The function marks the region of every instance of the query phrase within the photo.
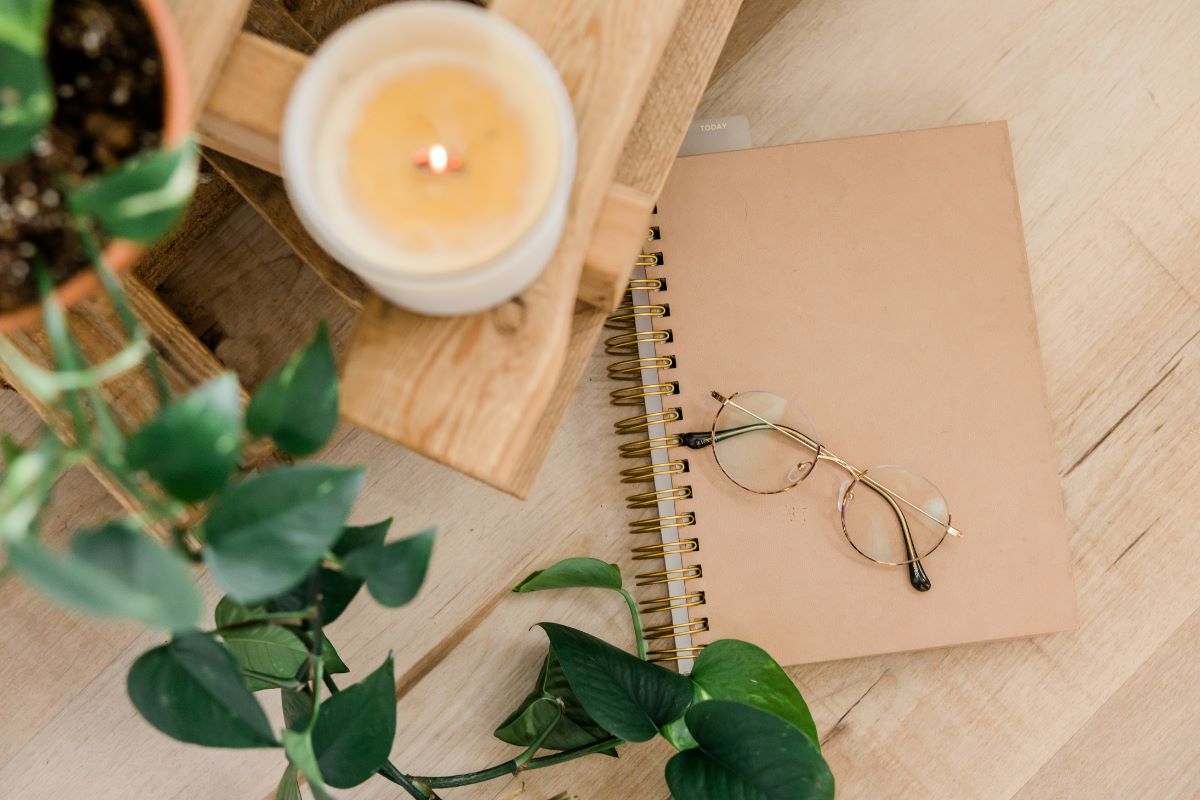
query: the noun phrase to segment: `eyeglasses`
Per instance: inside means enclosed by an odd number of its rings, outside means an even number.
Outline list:
[[[924,477],[900,467],[887,465],[859,469],[821,445],[811,421],[804,412],[777,395],[762,391],[741,392],[727,398],[714,391],[711,395],[721,403],[709,431],[681,434],[682,445],[694,450],[712,446],[718,467],[737,485],[754,493],[771,494],[788,491],[804,481],[821,462],[831,462],[850,475],[841,487],[837,502],[843,534],[856,552],[876,563],[908,567],[910,584],[919,591],[927,591],[932,586],[920,560],[936,550],[948,536],[958,537],[962,533],[951,525],[947,502],[939,490]]]

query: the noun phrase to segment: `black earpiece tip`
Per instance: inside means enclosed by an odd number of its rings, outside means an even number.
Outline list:
[[[913,588],[920,592],[928,591],[931,587],[931,582],[924,570],[920,561],[914,561],[909,564],[909,576],[910,582]]]

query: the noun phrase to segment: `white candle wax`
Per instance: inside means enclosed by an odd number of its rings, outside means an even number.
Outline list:
[[[565,222],[575,157],[574,121],[568,97],[552,65],[534,42],[512,25],[477,8],[448,3],[408,2],[382,8],[356,19],[333,36],[312,59],[294,88],[285,119],[282,158],[288,190],[299,216],[317,242],[385,297],[412,310],[435,314],[468,313],[495,305],[522,291],[537,276],[553,254]]]

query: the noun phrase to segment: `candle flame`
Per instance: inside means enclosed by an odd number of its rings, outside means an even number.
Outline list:
[[[429,148],[428,159],[429,169],[436,174],[440,174],[445,172],[449,163],[449,158],[447,150],[444,146],[437,144]]]

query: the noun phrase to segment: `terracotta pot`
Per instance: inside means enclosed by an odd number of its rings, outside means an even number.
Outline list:
[[[180,144],[187,136],[190,129],[190,94],[185,53],[182,42],[164,0],[140,0],[141,5],[154,30],[163,66],[164,109],[163,132],[163,146],[168,148]],[[57,287],[61,299],[69,307],[98,293],[101,289],[100,279],[93,269],[84,269]],[[114,240],[104,250],[105,261],[114,272],[121,274],[130,269],[137,260],[142,250],[141,245],[125,240]],[[0,333],[34,325],[40,320],[41,312],[40,303],[35,302],[0,315]]]

